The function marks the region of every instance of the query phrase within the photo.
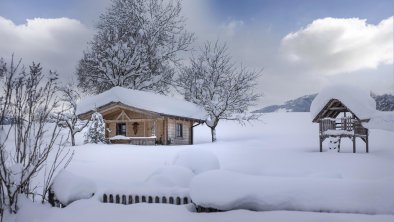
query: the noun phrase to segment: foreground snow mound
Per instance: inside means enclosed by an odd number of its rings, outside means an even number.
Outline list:
[[[318,94],[312,102],[310,109],[311,117],[313,120],[331,99],[337,99],[343,103],[347,107],[360,119],[367,119],[371,118],[376,111],[376,104],[375,100],[371,97],[369,92],[358,88],[353,86],[345,85],[336,85],[334,86],[326,87]]]
[[[149,177],[148,178],[146,182],[150,185],[154,186],[167,187],[181,187],[188,188],[192,179],[194,175],[192,171],[188,168],[179,166],[168,166],[160,168],[156,171]]]
[[[192,180],[190,190],[190,195],[194,203],[200,206],[215,208],[221,210],[246,209],[262,211],[271,210],[289,210],[327,212],[358,213],[373,214],[394,214],[394,180],[368,181],[320,178],[304,178],[266,177],[245,175],[228,171],[219,170],[215,170],[198,175]]]
[[[178,166],[182,166],[190,169],[193,173],[198,174],[206,171],[218,169],[220,168],[220,164],[218,159],[213,153],[203,150],[192,149],[188,150],[185,150],[178,153],[174,159],[173,164],[173,165]]]
[[[76,175],[67,171],[63,170],[55,177],[52,185],[52,189],[54,192],[56,197],[62,204],[67,205],[74,201],[82,199],[86,199],[92,197],[96,191],[96,187],[94,182],[85,178]]]

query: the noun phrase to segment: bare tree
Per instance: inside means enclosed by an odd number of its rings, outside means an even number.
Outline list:
[[[63,108],[59,114],[60,116],[60,124],[64,125],[65,126],[69,129],[70,133],[71,142],[72,146],[75,146],[75,135],[80,132],[88,125],[89,121],[83,121],[79,119],[76,113],[77,111],[77,103],[80,99],[81,97],[73,83],[71,83],[65,86],[61,87],[60,88],[61,96],[61,100],[63,103]]]
[[[199,105],[205,109],[209,116],[206,122],[207,126],[211,128],[212,142],[216,141],[216,127],[221,119],[230,120],[236,120],[242,123],[245,121],[256,119],[259,115],[247,113],[248,107],[253,105],[262,96],[254,92],[254,88],[257,83],[257,79],[261,72],[251,71],[241,65],[237,66],[232,60],[229,54],[226,44],[215,43],[207,42],[200,50],[199,55],[191,58],[189,66],[184,67],[176,82],[180,89],[181,94],[183,94],[186,100],[190,101]]]
[[[37,192],[37,186],[33,183],[33,179],[44,170],[49,169],[48,173],[45,172],[44,181],[50,181],[54,170],[60,166],[65,162],[69,162],[71,157],[70,152],[65,149],[60,137],[60,128],[58,127],[59,117],[58,115],[53,118],[52,114],[58,103],[56,96],[57,85],[56,87],[57,74],[52,72],[47,76],[42,73],[41,65],[33,63],[26,72],[24,67],[20,67],[20,61],[15,64],[13,59],[8,67],[2,59],[0,63],[1,70],[0,74],[4,91],[1,107],[1,117],[3,120],[5,115],[10,115],[13,119],[10,124],[5,126],[1,122],[0,135],[0,178],[1,204],[2,210],[7,210],[11,213],[16,213],[18,209],[18,202],[19,194],[30,195],[40,195],[44,201],[48,187],[44,183],[42,193]],[[59,156],[48,163],[48,157],[52,155]]]
[[[98,26],[98,31],[90,45],[89,49],[84,53],[84,57],[80,61],[77,70],[79,85],[85,92],[94,93],[99,93],[116,86],[120,86],[132,89],[151,91],[166,94],[173,79],[174,71],[180,60],[179,53],[187,50],[193,39],[193,35],[185,30],[185,20],[181,15],[181,4],[179,0],[174,1],[156,0],[113,0],[112,6],[101,15]]]

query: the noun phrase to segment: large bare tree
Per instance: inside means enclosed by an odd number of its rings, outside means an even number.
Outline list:
[[[193,56],[190,60],[190,65],[183,68],[181,73],[176,81],[182,95],[184,95],[185,99],[199,105],[205,109],[209,116],[206,122],[207,126],[211,128],[212,142],[216,141],[216,127],[221,119],[236,120],[242,123],[259,117],[255,114],[249,114],[247,111],[250,106],[254,105],[261,95],[255,92],[254,89],[257,84],[257,79],[261,73],[246,68],[233,62],[228,50],[227,46],[216,41],[215,43],[207,42],[204,45],[199,51],[197,56]]]
[[[193,35],[185,30],[185,20],[181,15],[181,4],[179,0],[113,0],[112,5],[106,12],[101,15],[98,25],[98,31],[81,60],[77,69],[77,73],[79,82],[78,86],[86,92],[93,93],[99,93],[115,86],[120,86],[132,89],[151,91],[166,94],[173,79],[174,71],[180,60],[179,53],[187,50],[193,39]]]

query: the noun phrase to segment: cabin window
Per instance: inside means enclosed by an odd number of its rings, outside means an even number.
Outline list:
[[[182,123],[176,123],[176,137],[183,137],[183,127]]]
[[[117,123],[117,130],[116,135],[121,135],[126,136],[126,123]]]

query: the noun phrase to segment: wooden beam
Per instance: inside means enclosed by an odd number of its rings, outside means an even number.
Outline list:
[[[337,111],[344,112],[349,111],[344,107],[332,107],[328,109],[332,111]]]

